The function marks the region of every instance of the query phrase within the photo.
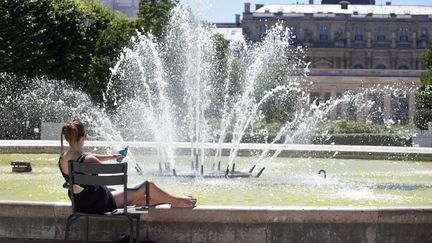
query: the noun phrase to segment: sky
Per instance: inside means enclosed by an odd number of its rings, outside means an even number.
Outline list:
[[[244,7],[244,2],[251,2],[251,11],[255,10],[255,3],[264,4],[292,4],[294,3],[305,4],[309,2],[309,0],[260,0],[256,1],[252,0],[179,0],[182,4],[190,7],[198,18],[211,22],[235,22],[235,14],[242,14]],[[432,6],[432,0],[392,0],[392,5],[425,5]],[[377,5],[385,4],[385,0],[375,0]],[[313,0],[316,4],[321,2],[321,0]]]

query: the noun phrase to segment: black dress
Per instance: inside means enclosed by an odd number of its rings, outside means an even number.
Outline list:
[[[91,213],[98,213],[111,212],[117,208],[114,198],[109,189],[105,186],[80,185],[78,185],[85,189],[79,193],[74,193],[75,205],[78,212]],[[59,163],[59,168],[66,182],[69,183],[69,175],[63,172],[60,166],[60,156]],[[77,162],[83,163],[86,155],[81,155],[77,160]],[[68,195],[71,200],[70,190],[68,190]]]

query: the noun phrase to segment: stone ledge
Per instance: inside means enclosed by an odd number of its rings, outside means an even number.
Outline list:
[[[265,144],[243,143],[239,145],[239,155],[250,155],[250,150],[266,149],[275,150],[282,150],[280,157],[311,157],[340,158],[349,159],[353,158],[368,159],[387,159],[410,160],[417,160],[432,161],[432,149],[421,147],[402,147],[380,146],[336,145],[286,144],[288,145],[276,144]],[[60,150],[60,146],[58,141],[41,140],[0,140],[0,154],[9,153],[34,153],[38,154],[42,153],[59,154]],[[124,142],[131,148],[137,149],[137,154],[156,154],[156,150],[154,149],[157,145],[153,142]],[[119,146],[118,142],[94,141],[86,141],[86,147],[87,151],[103,151],[107,148],[113,148]],[[179,143],[166,144],[176,149],[178,154],[190,154],[190,143]],[[228,154],[232,144],[226,143],[220,145],[224,154]],[[206,143],[202,145],[207,149],[214,149],[215,144],[211,143]]]
[[[307,207],[300,206],[286,207],[243,207],[199,206],[193,209],[170,209],[166,204],[150,210],[148,214],[143,215],[140,230],[144,239],[147,233],[152,240],[160,242],[282,242],[387,242],[390,236],[393,242],[415,242],[432,240],[432,206],[418,207]],[[40,202],[0,201],[0,237],[1,241],[23,242],[27,239],[43,240],[47,242],[54,242],[63,239],[66,219],[70,212],[70,204],[61,202]],[[90,234],[90,239],[94,241],[114,241],[120,235],[126,233],[126,221],[94,217],[91,221]],[[71,230],[72,239],[83,239],[83,221],[79,221]]]
[[[150,210],[148,214],[143,214],[143,218],[150,222],[161,222],[165,221],[174,222],[227,223],[379,223],[383,222],[388,223],[432,223],[432,206],[417,207],[375,207],[371,206],[361,207],[344,207],[340,206],[336,207],[310,206],[265,206],[261,207],[257,206],[250,207],[244,206],[198,206],[192,209],[171,208],[167,205],[161,205]],[[70,203],[66,202],[16,201],[12,201],[0,200],[0,217],[29,218],[66,218],[71,212]]]

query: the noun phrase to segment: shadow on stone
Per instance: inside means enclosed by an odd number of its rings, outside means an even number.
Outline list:
[[[128,235],[123,235],[115,242],[118,243],[129,243],[130,241],[130,236]],[[136,243],[156,243],[156,241],[148,240],[149,239],[144,240],[140,240],[139,242],[136,241],[136,239],[134,239],[133,242]]]

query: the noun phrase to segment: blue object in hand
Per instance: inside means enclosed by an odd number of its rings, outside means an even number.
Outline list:
[[[119,154],[126,156],[128,151],[128,146],[127,146],[123,148],[119,151]],[[125,157],[120,157],[115,160],[120,163]]]

